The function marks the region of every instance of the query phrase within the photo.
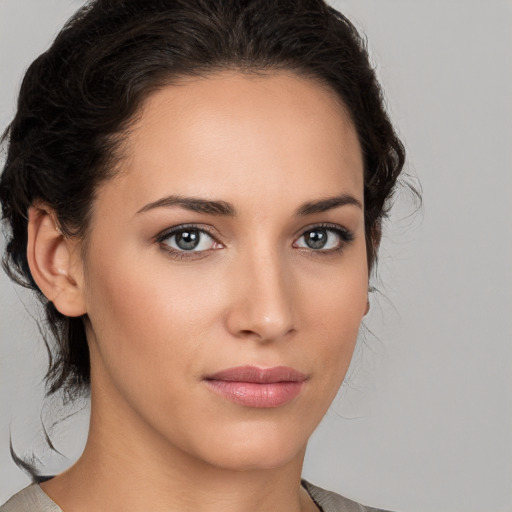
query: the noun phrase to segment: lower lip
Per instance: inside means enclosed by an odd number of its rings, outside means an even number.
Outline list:
[[[235,403],[248,407],[257,408],[273,408],[282,406],[290,402],[299,395],[303,385],[303,381],[290,381],[271,383],[237,382],[238,381],[208,380],[205,382],[214,392],[230,400]]]

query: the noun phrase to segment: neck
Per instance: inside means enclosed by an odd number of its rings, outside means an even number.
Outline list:
[[[133,512],[151,510],[157,512],[193,511],[198,512],[257,512],[267,511],[300,512],[317,510],[307,493],[299,486],[305,450],[305,446],[296,456],[280,467],[261,468],[248,466],[243,468],[223,467],[199,459],[183,449],[172,444],[163,436],[155,431],[121,401],[104,399],[112,393],[103,393],[93,385],[91,393],[91,419],[88,440],[83,453],[77,463],[64,473],[41,485],[44,491],[64,510],[95,512],[107,509],[113,512],[129,510]]]

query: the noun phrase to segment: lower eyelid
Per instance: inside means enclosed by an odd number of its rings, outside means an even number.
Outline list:
[[[173,238],[182,233],[187,231],[187,229],[191,231],[196,231],[201,234],[201,237],[205,236],[209,238],[211,243],[214,245],[219,243],[213,235],[206,230],[197,228],[190,228],[184,227],[168,233],[161,238],[161,244],[168,246],[172,249],[177,252],[190,253],[201,253],[213,249],[213,247],[205,249],[195,250],[186,250],[175,247],[172,247],[164,242]],[[202,240],[198,243],[201,244]],[[174,243],[176,244],[176,240]]]
[[[315,231],[315,229],[321,229],[329,232],[333,234],[338,238],[340,247],[352,242],[354,238],[353,233],[348,230],[337,227],[321,225],[316,225],[318,226],[313,226],[305,230],[295,241],[299,240],[305,236],[308,232]],[[323,250],[325,252],[330,250],[334,250],[337,248],[325,249],[315,249],[304,247],[302,248],[308,249],[315,252],[319,252]]]
[[[208,236],[212,240],[213,244],[223,246],[216,236],[207,229],[193,225],[188,225],[184,224],[170,229],[155,237],[155,241],[160,245],[162,249],[175,257],[180,259],[191,258],[200,258],[205,256],[210,251],[219,249],[221,247],[215,247],[199,250],[185,250],[172,247],[164,241],[188,229],[192,230],[196,230]],[[347,229],[336,226],[326,225],[321,225],[312,226],[304,231],[299,237],[295,239],[294,244],[309,232],[318,229],[322,229],[334,234],[338,239],[337,246],[326,249],[316,249],[302,246],[294,248],[300,249],[304,249],[309,252],[313,253],[326,255],[338,252],[342,252],[345,247],[353,241],[354,237],[353,233]]]

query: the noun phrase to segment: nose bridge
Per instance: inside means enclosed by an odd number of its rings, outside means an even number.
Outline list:
[[[229,321],[230,329],[236,336],[254,337],[262,341],[270,341],[284,336],[294,328],[293,296],[289,273],[285,256],[281,254],[278,248],[260,240],[253,244],[240,255],[240,259],[235,280],[237,288],[231,308]]]

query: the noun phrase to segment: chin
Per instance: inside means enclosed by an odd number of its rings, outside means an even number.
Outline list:
[[[273,450],[246,450],[235,453],[230,449],[230,453],[226,453],[212,460],[216,467],[231,471],[245,472],[269,470],[281,468],[286,466],[293,461],[300,457],[302,458],[305,451],[305,446],[299,450],[289,451],[280,447]]]
[[[199,447],[202,454],[196,454],[211,465],[228,470],[237,471],[252,471],[273,469],[283,467],[291,462],[304,457],[308,436],[304,435],[291,434],[289,428],[279,428],[279,426],[267,426],[256,429],[252,432],[241,432],[223,435],[215,442],[208,445]]]

